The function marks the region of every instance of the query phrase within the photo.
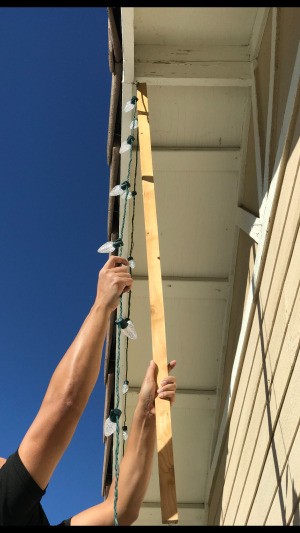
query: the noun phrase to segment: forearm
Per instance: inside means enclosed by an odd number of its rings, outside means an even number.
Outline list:
[[[56,368],[52,376],[40,408],[33,422],[23,438],[19,448],[20,457],[30,474],[43,490],[47,485],[57,464],[68,446],[98,378],[101,364],[102,352],[110,314],[115,310],[122,292],[130,289],[132,285],[132,279],[128,271],[128,261],[124,258],[112,256],[99,272],[95,302],[75,338]]]
[[[103,347],[110,313],[103,307],[95,302],[72,343],[56,368],[51,378],[43,403],[55,402],[61,400],[72,406],[80,413],[83,411],[96,382],[99,374]]]
[[[138,403],[133,418],[125,453],[120,465],[118,488],[118,503],[117,507],[119,523],[122,525],[128,525],[136,520],[148,486],[151,474],[152,468],[156,436],[155,423],[155,415],[144,411],[144,407],[142,403]],[[110,498],[113,498],[114,488],[114,482],[110,491]]]

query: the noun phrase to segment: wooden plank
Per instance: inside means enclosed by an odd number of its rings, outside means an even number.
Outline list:
[[[158,384],[168,374],[168,368],[163,296],[158,230],[152,160],[148,101],[146,84],[138,84],[137,90],[138,130],[140,150],[140,160],[143,195],[144,214],[149,284],[149,293],[151,316],[152,350],[154,360],[158,367],[157,380]],[[160,398],[155,399],[157,444],[162,523],[178,523],[178,518],[173,451],[170,403]]]

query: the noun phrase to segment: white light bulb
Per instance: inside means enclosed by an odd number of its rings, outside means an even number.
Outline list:
[[[114,196],[126,194],[126,192],[130,185],[129,181],[126,180],[120,184],[115,186],[111,191],[109,194],[111,195],[109,196]]]
[[[137,339],[137,334],[134,325],[131,320],[127,319],[127,325],[124,329],[123,327],[122,330],[123,334],[129,337],[130,339],[135,340]]]
[[[125,424],[122,428],[122,433],[123,439],[125,442],[128,438],[128,434],[127,427]]]
[[[123,334],[131,339],[135,340],[137,338],[137,334],[134,326],[131,320],[127,318],[126,319],[122,318],[115,320],[115,322],[120,328],[121,326],[121,331]]]
[[[129,101],[125,104],[124,111],[124,112],[128,112],[132,110],[134,107],[134,103],[131,102],[131,100]]]
[[[127,191],[124,191],[121,195],[122,200],[128,200],[137,194],[135,191],[128,191],[128,194]]]
[[[129,151],[132,146],[133,140],[134,142],[134,136],[130,134],[126,140],[127,141],[123,141],[119,150],[119,153],[122,154],[124,152]]]
[[[114,422],[108,417],[105,422],[104,429],[104,433],[106,437],[110,436],[111,435],[115,432],[116,428],[116,422]]]
[[[131,269],[134,269],[136,265],[134,259],[131,257],[128,258],[129,266]]]
[[[130,130],[137,129],[138,127],[138,121],[137,119],[133,119],[135,120],[131,121],[130,126]]]
[[[136,101],[137,103],[138,98],[135,96],[133,96],[126,104],[124,108],[124,111],[127,112],[131,111],[135,106]]]
[[[98,250],[96,251],[99,253],[109,253],[114,251],[115,249],[112,241],[109,241],[100,246]]]
[[[123,246],[123,241],[119,238],[114,241],[109,241],[100,246],[98,250],[96,251],[99,253],[109,253],[113,252],[118,248],[121,246]]]
[[[122,188],[121,189],[121,185],[117,185],[110,191],[109,195],[112,196],[116,196],[120,195],[124,192]]]
[[[120,155],[121,154],[129,150],[130,150],[131,146],[131,144],[127,143],[127,139],[126,141],[123,141],[119,150]]]
[[[104,426],[104,432],[105,436],[109,436],[115,432],[116,428],[116,424],[117,418],[120,418],[121,414],[122,413],[120,409],[117,408],[110,411],[110,415],[109,416],[106,420]]]
[[[122,390],[123,394],[126,394],[128,392],[129,388],[129,381],[125,380],[122,386]]]

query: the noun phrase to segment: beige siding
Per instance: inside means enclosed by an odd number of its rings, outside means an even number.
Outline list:
[[[275,492],[298,426],[300,396],[298,392],[300,381],[297,359],[299,347],[299,296],[298,291],[300,274],[299,239],[300,187],[299,166],[300,142],[296,145],[296,140],[299,136],[299,129],[296,127],[289,161],[287,165],[277,209],[255,314],[231,419],[227,440],[211,499],[209,523],[240,524],[262,524],[265,520]]]
[[[300,298],[299,294],[300,264],[299,216],[300,210],[300,187],[299,166],[300,144],[300,118],[298,114],[279,199],[274,198],[275,205],[278,203],[260,289],[230,421],[226,432],[209,498],[209,524],[240,525],[277,525],[299,523],[299,469],[296,458],[299,439],[300,365],[298,358],[300,329],[299,324]],[[271,171],[273,169],[299,41],[300,11],[290,8],[278,8],[275,85],[271,143]],[[229,385],[241,321],[239,313],[243,310],[249,286],[249,277],[245,279],[246,271],[251,275],[255,258],[255,248],[240,235],[229,332],[222,393],[222,406],[224,406]],[[261,45],[256,73],[260,143],[263,170],[266,153],[268,96],[270,79],[269,71],[272,37],[272,17],[270,11]],[[251,120],[249,134],[244,195],[244,205],[254,211],[253,188],[256,181],[254,157],[253,125]]]
[[[257,485],[264,466],[264,461],[269,450],[271,454],[267,460],[272,461],[272,450],[277,448],[272,436],[277,424],[277,415],[286,394],[287,413],[283,411],[285,418],[289,413],[290,432],[298,425],[299,409],[296,402],[298,396],[293,393],[300,384],[296,381],[295,389],[289,389],[292,371],[298,356],[299,344],[299,296],[298,289],[300,273],[299,238],[295,241],[295,236],[299,231],[300,193],[300,183],[298,165],[299,144],[288,166],[278,208],[278,215],[275,222],[260,293],[260,298],[256,311],[230,425],[227,445],[224,451],[223,468],[219,468],[217,485],[219,489],[213,495],[210,511],[210,520],[218,519],[220,512],[217,508],[221,501],[224,524],[245,523],[253,503],[255,504],[250,517],[257,524],[256,506],[263,514],[266,509],[265,505],[261,506],[262,496],[256,498]],[[269,487],[271,498],[276,486],[266,483],[263,476],[260,488],[265,497]],[[296,365],[293,379],[299,379]],[[258,523],[263,523],[260,515]],[[277,261],[279,253],[282,260]],[[292,410],[290,402],[295,403]]]
[[[271,506],[268,512],[265,524],[267,526],[280,524],[282,523],[288,525],[300,525],[299,515],[300,473],[299,451],[300,447],[300,430],[298,426],[289,454],[286,458],[285,466],[278,485],[272,500]]]

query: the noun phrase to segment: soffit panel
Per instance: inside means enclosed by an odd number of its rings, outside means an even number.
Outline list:
[[[189,404],[183,396],[177,394],[176,403],[176,408],[172,409],[172,426],[176,427],[177,431],[173,438],[173,447],[177,501],[180,503],[190,503],[199,504],[204,502],[205,496],[205,488],[209,465],[209,456],[211,443],[212,427],[214,415],[213,410],[199,408],[197,402],[197,397],[193,396],[193,400]],[[153,466],[149,486],[143,502],[160,502],[160,496],[158,474],[158,465],[157,454],[154,454]],[[129,432],[134,408],[137,400],[137,394],[128,392],[127,395],[127,422]],[[193,438],[189,438],[192,434]]]
[[[165,286],[171,283],[164,282],[164,299],[165,321],[168,356],[169,360],[176,359],[180,370],[178,378],[178,387],[182,389],[199,389],[212,390],[216,389],[221,346],[224,316],[226,304],[226,299],[214,299],[191,297],[184,297],[172,296]],[[139,387],[144,376],[145,367],[152,358],[152,349],[150,309],[148,291],[148,281],[135,281],[133,286],[130,315],[138,334],[138,338],[134,341],[130,341],[128,347],[128,375],[131,387]]]
[[[237,171],[214,171],[201,168],[201,157],[193,152],[189,154],[177,152],[162,153],[153,151],[153,161],[156,203],[162,275],[169,276],[227,278],[229,272],[232,252],[237,200],[239,175]],[[133,275],[147,275],[147,265],[142,187],[140,173],[138,167],[135,207],[134,232],[134,247],[133,252],[136,262],[136,268]],[[133,203],[130,199],[130,221],[132,217]],[[200,168],[196,169],[197,157]]]
[[[134,36],[135,44],[163,44],[168,45],[181,43],[183,47],[194,47],[201,44],[234,45],[241,45],[245,46],[249,45],[250,39],[256,16],[258,7],[217,7],[219,8],[212,7],[194,8],[190,7],[168,8],[146,8],[140,7],[134,9]]]
[[[178,508],[179,520],[179,525],[185,525],[189,526],[200,525],[205,525],[206,515],[206,511],[202,506],[186,505],[180,506],[179,504]],[[156,504],[150,504],[142,505],[139,516],[138,520],[132,525],[134,526],[145,525],[149,526],[153,525],[162,526],[161,519],[161,510],[160,503]]]
[[[167,86],[147,85],[149,108],[149,115],[152,146],[169,147],[214,147],[241,147],[242,133],[246,105],[250,96],[249,87],[215,87]]]

